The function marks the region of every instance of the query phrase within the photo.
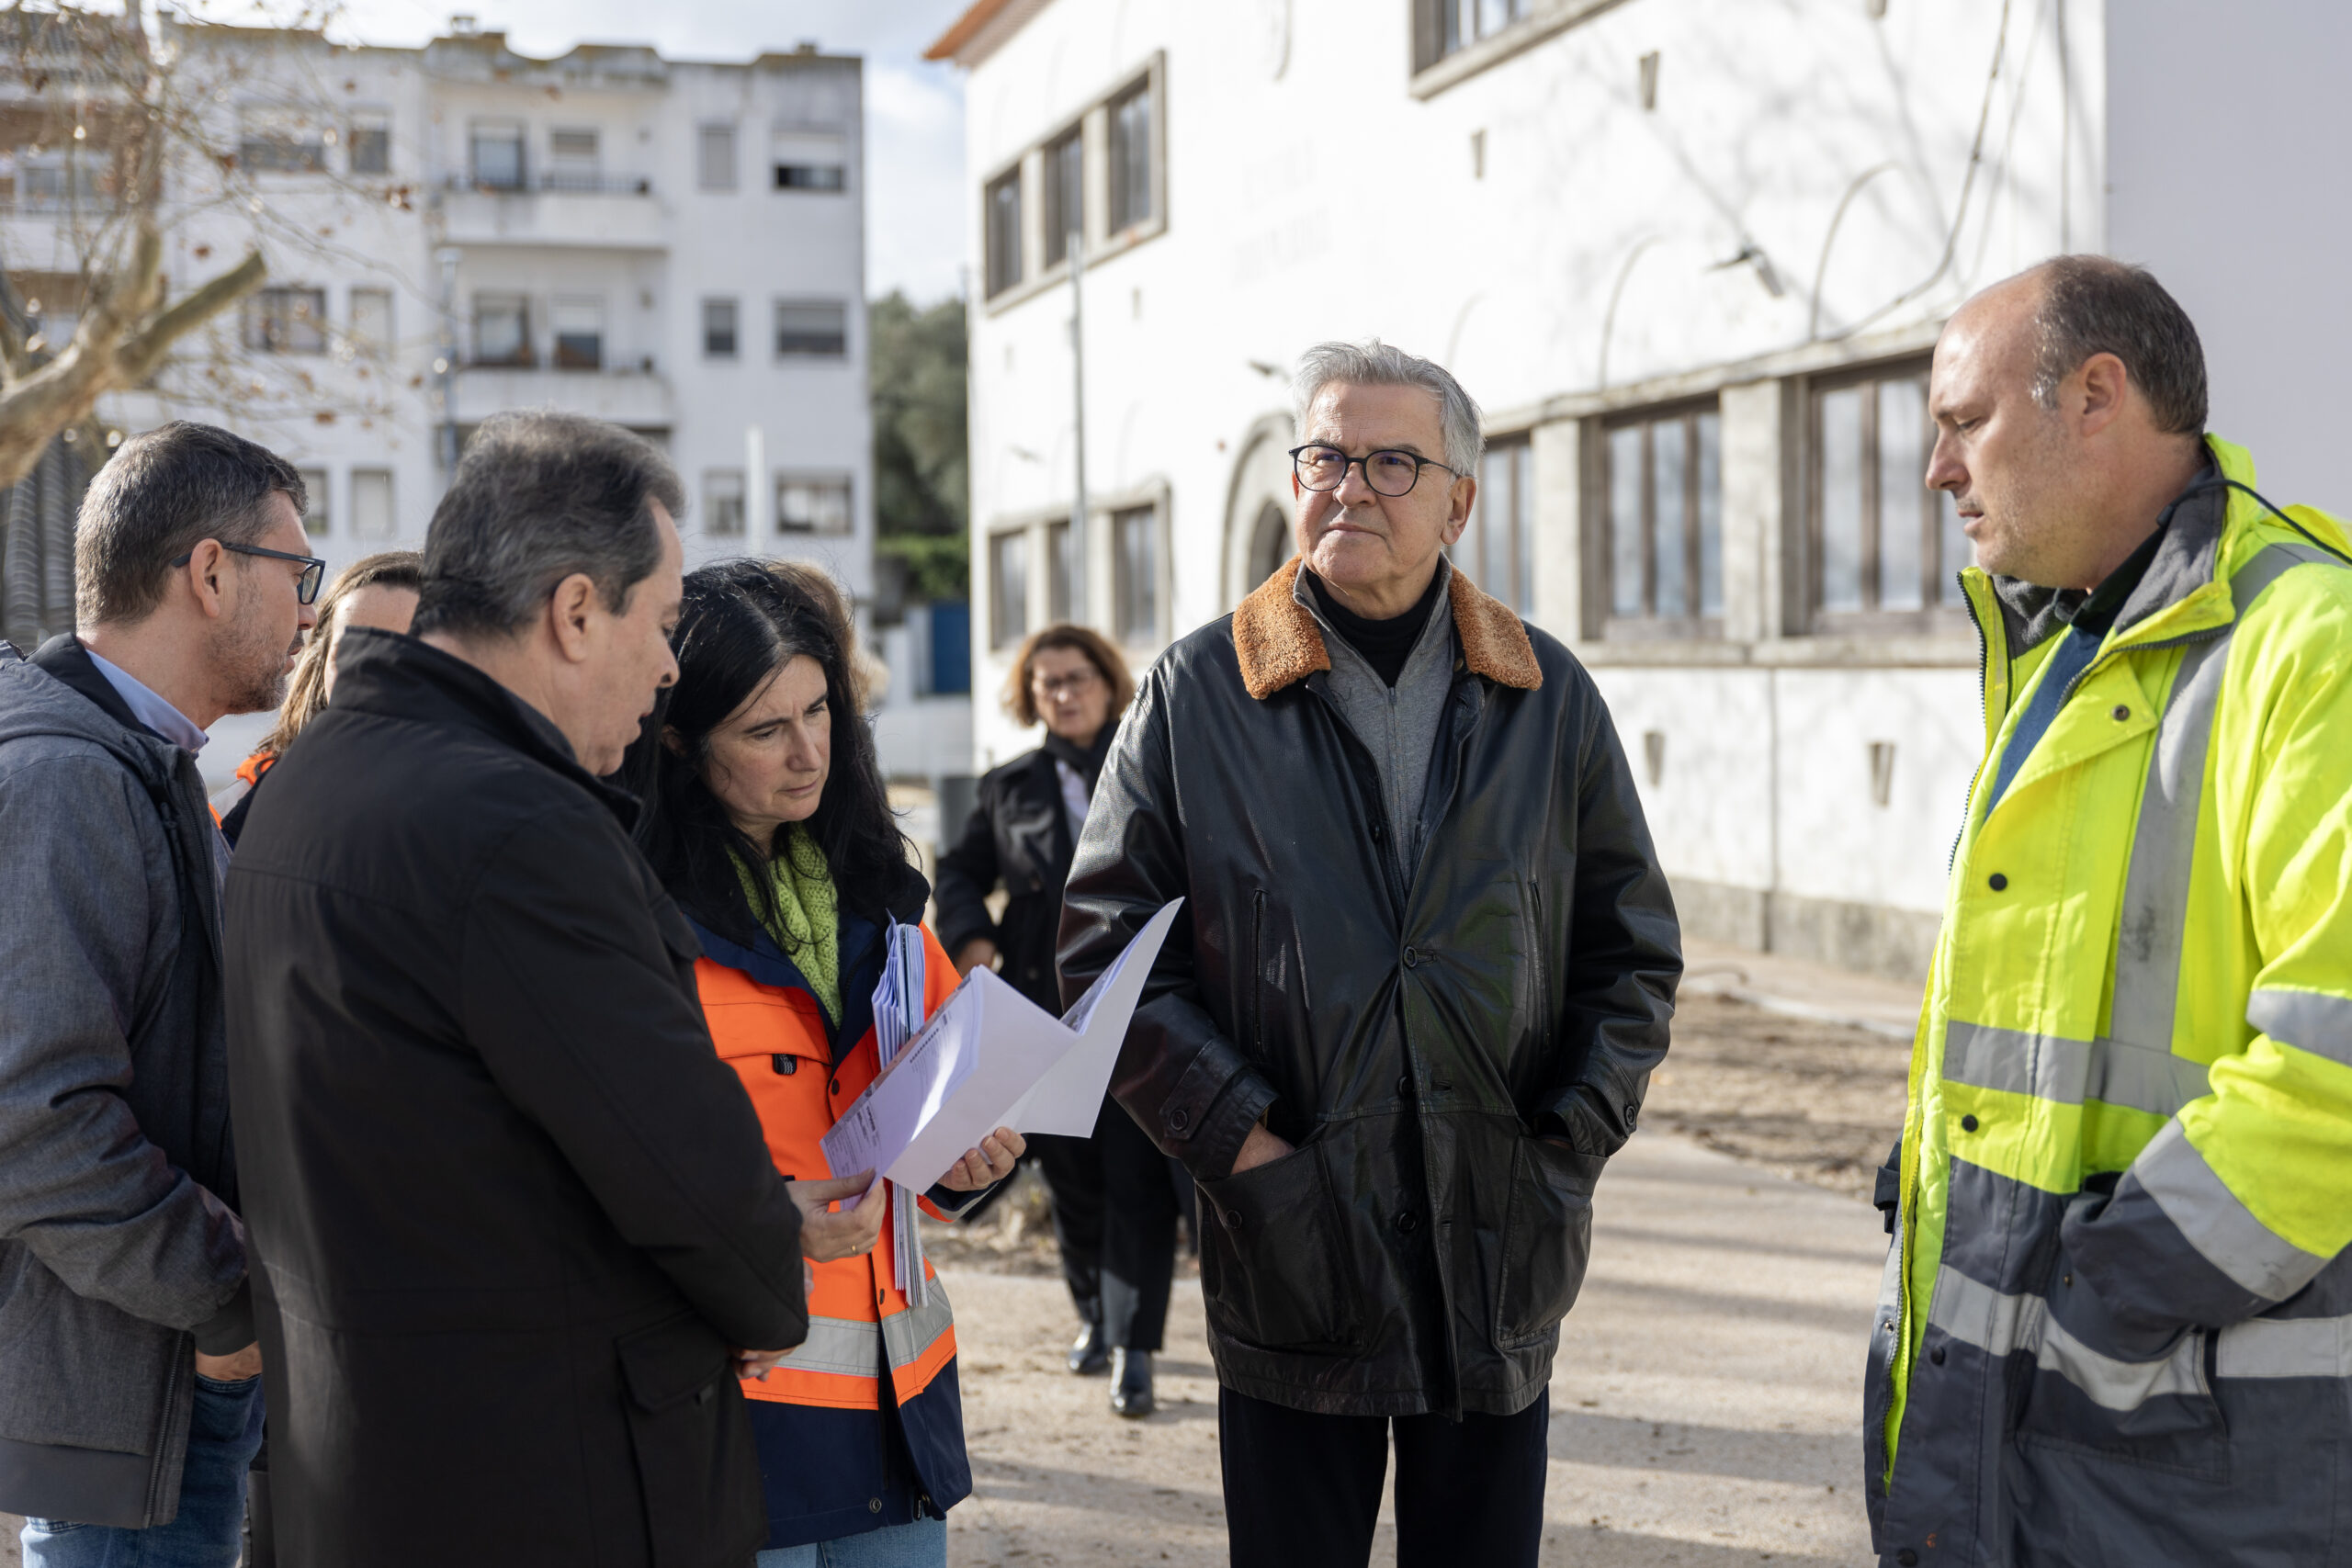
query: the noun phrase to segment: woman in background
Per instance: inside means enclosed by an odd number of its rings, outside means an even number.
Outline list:
[[[961,973],[992,962],[1015,989],[1057,1017],[1063,1011],[1055,961],[1064,885],[1117,718],[1133,696],[1134,682],[1116,648],[1090,628],[1062,622],[1033,634],[1021,648],[1002,698],[1006,713],[1021,725],[1045,724],[1044,745],[987,773],[978,784],[978,805],[956,844],[941,859],[936,897],[943,939]],[[1160,1348],[1173,1269],[1179,1197],[1171,1165],[1115,1102],[1106,1100],[1091,1138],[1038,1136],[1034,1147],[1052,1196],[1055,1228],[1067,1283],[1082,1325],[1067,1364],[1080,1376],[1114,1371],[1111,1405],[1121,1416],[1141,1418],[1155,1408],[1151,1357]],[[986,901],[1001,886],[1008,896],[1002,919],[991,919]]]
[[[364,558],[337,575],[319,604],[317,621],[294,670],[275,726],[236,771],[236,783],[214,800],[223,835],[233,848],[263,777],[328,702],[334,682],[334,656],[344,633],[356,626],[406,634],[412,623],[421,587],[421,556],[417,551],[386,551]]]
[[[645,801],[639,841],[703,945],[695,977],[715,1046],[744,1081],[780,1171],[805,1179],[830,1174],[820,1141],[878,1072],[873,1001],[892,926],[919,926],[928,890],[890,814],[870,731],[860,716],[853,626],[842,596],[816,567],[740,559],[689,573],[673,644],[680,673],[623,774]],[[919,1293],[897,1276],[888,1209],[876,1236],[866,1206],[897,1205],[897,1189],[869,1193],[853,1220],[862,1234],[854,1249],[803,1243],[812,1258],[808,1338],[771,1370],[744,1379],[771,1529],[757,1568],[944,1568],[946,1510],[969,1494],[952,1316],[944,1292],[926,1263]],[[921,1200],[935,1219],[953,1220],[1014,1169],[1023,1140],[1001,1127],[959,1159]],[[925,1011],[944,1002],[957,980],[944,951],[922,930]]]

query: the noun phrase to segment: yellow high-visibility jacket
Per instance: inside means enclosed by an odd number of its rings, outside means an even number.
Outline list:
[[[2245,451],[2209,437],[2216,472],[2177,507],[2144,577],[1997,803],[1985,795],[2064,627],[2049,591],[1962,574],[1984,647],[1985,750],[1958,845],[1914,1055],[1901,1154],[1898,1221],[1868,1362],[1870,1512],[1882,1561],[1897,1565],[2352,1564],[2352,543],[2335,518],[2260,500]]]

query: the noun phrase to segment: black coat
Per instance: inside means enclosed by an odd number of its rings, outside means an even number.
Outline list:
[[[1107,762],[1068,886],[1061,951],[1063,994],[1075,998],[1162,903],[1189,899],[1155,967],[1114,1077],[1113,1093],[1161,1147],[1189,1166],[1204,1201],[1201,1270],[1220,1381],[1242,1393],[1325,1414],[1516,1413],[1538,1395],[1587,1262],[1592,1191],[1601,1163],[1633,1132],[1649,1073],[1662,1057],[1680,964],[1676,920],[1621,747],[1598,692],[1566,650],[1453,574],[1452,609],[1462,649],[1429,778],[1425,852],[1408,886],[1392,871],[1374,761],[1321,691],[1330,667],[1318,628],[1291,597],[1294,564],[1223,620],[1171,647],[1148,674]],[[1260,1114],[1298,1151],[1236,1177],[1232,1160]]]
[[[1074,848],[1054,757],[1041,747],[989,772],[979,782],[977,805],[957,842],[939,862],[935,894],[942,945],[953,958],[972,940],[989,938],[1001,951],[1001,976],[1031,1000],[1057,1016],[1062,1010],[1055,964],[1063,895]],[[1008,897],[1003,919],[991,922],[985,903],[1001,881]]]
[[[699,943],[627,836],[634,801],[584,773],[552,725],[483,673],[415,639],[363,629],[344,641],[334,701],[276,767],[233,859],[226,896],[231,1077],[246,1216],[255,1246],[279,1560],[289,1568],[412,1568],[415,1563],[741,1568],[766,1534],[752,1439],[728,1348],[795,1346],[807,1333],[798,1218],[738,1079],[714,1054],[692,979]]]

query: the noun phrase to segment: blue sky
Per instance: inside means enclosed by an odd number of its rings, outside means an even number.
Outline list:
[[[962,230],[963,107],[961,74],[953,66],[924,62],[921,53],[965,7],[967,0],[687,0],[650,5],[644,0],[341,0],[328,31],[339,39],[413,47],[445,30],[451,11],[471,11],[484,30],[503,30],[518,51],[537,56],[556,55],[582,41],[651,43],[668,56],[736,60],[813,39],[827,51],[865,56],[868,153],[868,287],[876,297],[898,288],[922,303],[956,293],[966,249]],[[222,21],[246,20],[247,4],[216,4],[187,8]]]

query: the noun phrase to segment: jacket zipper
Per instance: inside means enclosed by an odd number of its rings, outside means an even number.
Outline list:
[[[1533,979],[1533,1003],[1536,1010],[1538,1048],[1540,1055],[1547,1054],[1552,1041],[1553,1014],[1549,997],[1545,957],[1547,949],[1540,882],[1532,876],[1526,884],[1531,915],[1531,947]]]

